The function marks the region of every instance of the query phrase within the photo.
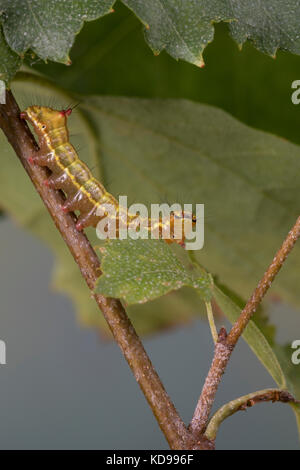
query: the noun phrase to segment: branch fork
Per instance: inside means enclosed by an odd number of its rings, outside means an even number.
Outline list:
[[[167,393],[119,299],[107,298],[99,294],[93,295],[126,359],[172,450],[209,450],[214,448],[214,431],[213,423],[228,415],[220,413],[209,422],[209,417],[218,387],[236,343],[300,235],[300,216],[289,234],[231,330],[228,335],[224,327],[220,329],[215,347],[214,357],[191,422],[187,428]],[[6,90],[6,104],[0,104],[0,126],[28,174],[37,191],[40,195],[79,268],[90,290],[94,289],[95,282],[101,273],[99,260],[85,234],[76,230],[76,217],[71,213],[65,214],[61,209],[63,198],[60,193],[47,187],[44,182],[47,175],[45,169],[35,165],[30,165],[29,160],[39,149],[26,123],[20,119],[20,110],[11,92]],[[287,395],[286,391],[267,391],[274,401],[292,401],[293,397]],[[259,401],[266,401],[267,394],[246,399],[239,404],[237,410],[245,408]]]

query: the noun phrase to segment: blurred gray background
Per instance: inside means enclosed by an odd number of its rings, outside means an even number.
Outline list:
[[[16,226],[8,219],[0,220],[0,289],[1,297],[0,338],[7,343],[7,365],[0,365],[0,414],[1,418],[0,435],[0,449],[166,449],[167,445],[146,402],[116,344],[102,341],[95,331],[81,328],[76,320],[71,302],[67,298],[49,290],[53,259],[49,251],[36,239]],[[145,346],[177,408],[186,421],[190,420],[212,357],[213,347],[207,324],[202,320],[192,324],[160,334],[145,340]],[[217,439],[217,449],[299,449],[295,419],[289,405],[265,403],[235,415],[227,420],[222,426]],[[218,394],[216,406],[243,394],[274,385],[272,380],[245,343],[241,342],[234,353]],[[271,316],[274,322],[285,314],[289,318],[288,327],[278,333],[281,342],[294,339],[299,313],[275,304]]]

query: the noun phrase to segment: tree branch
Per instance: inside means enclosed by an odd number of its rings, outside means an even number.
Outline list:
[[[214,357],[192,419],[189,428],[196,436],[202,435],[205,431],[218,387],[224,373],[232,352],[237,342],[244,330],[272,283],[295,244],[300,235],[300,218],[299,216],[292,230],[291,229],[281,247],[250,298],[228,335],[224,327],[220,331],[218,341],[215,347]]]
[[[248,394],[231,401],[222,406],[213,416],[209,422],[205,434],[208,439],[214,441],[216,437],[218,429],[223,421],[228,417],[232,415],[238,411],[247,409],[247,407],[251,407],[259,403],[271,401],[272,402],[295,403],[299,403],[289,392],[285,390],[273,389],[265,389]]]
[[[157,420],[160,427],[172,449],[185,449],[189,448],[202,449],[212,448],[210,444],[203,436],[196,441],[186,427],[165,390],[145,350],[120,301],[116,299],[107,298],[95,293],[94,298],[102,311],[115,339],[119,345]],[[63,196],[60,192],[49,189],[43,183],[47,175],[46,170],[38,166],[32,166],[28,163],[28,159],[38,148],[33,136],[25,122],[19,118],[20,110],[11,92],[7,91],[6,96],[6,104],[0,105],[0,126],[16,153],[48,210],[54,222],[75,260],[88,286],[92,291],[96,280],[101,273],[99,261],[97,256],[85,235],[77,231],[75,225],[76,217],[72,214],[66,214],[60,209],[63,201]]]
[[[193,434],[201,436],[204,433],[218,387],[227,364],[231,355],[232,349],[227,346],[226,342],[227,334],[225,328],[221,328],[218,336],[218,340],[215,346],[214,358],[207,376],[198,402],[192,419],[189,427]]]
[[[239,338],[253,315],[256,311],[261,302],[284,263],[286,259],[296,243],[300,235],[300,215],[295,224],[288,234],[281,247],[276,254],[271,263],[243,310],[239,318],[233,326],[228,335],[227,344],[234,348]]]
[[[172,449],[212,449],[215,444],[209,439],[214,433],[214,429],[230,414],[227,405],[238,406],[235,411],[240,407],[238,400],[245,400],[241,403],[248,407],[254,398],[249,398],[252,394],[233,401],[221,408],[212,419],[208,428],[207,423],[219,384],[233,350],[238,340],[300,235],[300,216],[295,225],[288,235],[281,248],[278,252],[228,335],[223,327],[220,331],[215,348],[214,357],[193,417],[188,430],[183,422],[166,392],[152,364],[123,307],[118,299],[106,298],[99,294],[94,294],[94,298],[102,311],[110,328],[147,400],[169,444]],[[101,273],[99,260],[85,235],[77,231],[75,226],[76,218],[74,214],[66,214],[61,211],[61,205],[63,201],[62,193],[47,188],[43,183],[47,175],[47,170],[38,166],[31,167],[28,163],[28,159],[38,148],[36,143],[26,123],[19,118],[20,111],[11,92],[6,92],[6,104],[0,106],[0,126],[11,144],[46,206],[55,224],[72,254],[90,290],[94,288],[95,282]],[[269,396],[274,398],[275,391],[269,391],[256,392],[255,403]]]

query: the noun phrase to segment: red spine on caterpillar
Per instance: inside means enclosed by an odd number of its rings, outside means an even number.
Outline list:
[[[64,116],[68,117],[72,112],[72,108],[69,108],[65,110],[61,110],[60,113],[63,117]]]

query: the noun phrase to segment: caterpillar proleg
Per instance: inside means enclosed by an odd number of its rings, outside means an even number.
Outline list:
[[[75,149],[69,141],[69,134],[67,126],[67,119],[72,111],[71,107],[65,110],[55,110],[49,107],[31,106],[21,113],[20,117],[29,121],[33,126],[39,141],[39,150],[29,158],[30,163],[46,167],[51,171],[51,175],[45,180],[45,184],[52,189],[60,189],[65,193],[66,199],[62,207],[63,211],[67,212],[80,211],[76,226],[79,231],[87,227],[92,226],[96,227],[101,218],[98,208],[110,204],[115,208],[117,214],[121,216],[121,209],[118,202],[93,175],[85,163],[80,160]],[[182,245],[185,239],[184,228],[184,219],[190,219],[193,223],[197,222],[193,214],[180,211],[172,213],[167,223],[162,218],[159,222],[159,234],[163,232],[164,224],[168,224],[170,236],[166,241],[170,243],[175,242]],[[180,219],[183,229],[181,238],[175,238],[175,219]],[[137,215],[128,213],[126,218],[129,224]],[[148,229],[151,230],[151,220],[149,217],[147,224]]]

